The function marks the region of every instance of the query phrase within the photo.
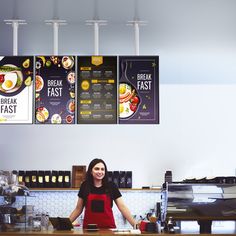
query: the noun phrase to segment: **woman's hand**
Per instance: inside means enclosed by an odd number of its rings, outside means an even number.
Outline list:
[[[141,220],[137,221],[136,220],[134,227],[134,229],[140,229],[141,221]]]
[[[122,197],[120,197],[116,199],[115,202],[119,210],[122,214],[132,226],[134,228],[136,224],[136,222],[132,216],[129,210],[123,201]]]
[[[75,209],[73,211],[69,217],[70,221],[73,223],[82,212],[83,210],[84,205],[83,204],[83,200],[82,198],[78,198],[77,204]]]

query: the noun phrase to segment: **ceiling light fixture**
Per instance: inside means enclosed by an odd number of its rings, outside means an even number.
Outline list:
[[[19,25],[23,25],[28,24],[24,21],[26,20],[14,19],[8,19],[3,21],[8,25],[12,25],[13,29],[13,55],[16,56],[18,55],[18,31]]]
[[[105,20],[86,20],[86,25],[93,25],[94,27],[94,55],[99,55],[99,26],[106,25],[107,25],[107,21]]]
[[[129,22],[125,25],[130,26],[134,26],[134,31],[135,35],[134,39],[135,49],[135,55],[139,55],[139,26],[143,26],[147,25],[147,21],[134,20],[132,21],[127,21]]]
[[[45,20],[46,25],[52,25],[53,27],[53,55],[58,55],[58,36],[59,26],[62,25],[67,25],[66,20],[53,19],[51,20]]]

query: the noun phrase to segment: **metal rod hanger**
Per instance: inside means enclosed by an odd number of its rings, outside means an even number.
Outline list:
[[[26,20],[14,19],[8,19],[3,21],[8,25],[12,25],[13,29],[13,55],[16,56],[18,55],[18,31],[19,25],[24,25],[28,24],[24,21]]]
[[[106,25],[107,25],[107,21],[105,20],[86,20],[86,25],[93,25],[94,27],[94,55],[99,55],[99,26]]]
[[[67,25],[66,20],[54,19],[50,20],[45,20],[45,24],[48,25],[52,25],[53,27],[53,55],[58,55],[58,36],[59,26],[62,25]]]
[[[128,21],[127,26],[134,26],[134,31],[135,35],[134,39],[135,49],[135,55],[139,55],[139,47],[140,49],[139,42],[139,34],[140,34],[139,30],[139,26],[143,26],[147,25],[147,21],[134,20],[132,21]]]

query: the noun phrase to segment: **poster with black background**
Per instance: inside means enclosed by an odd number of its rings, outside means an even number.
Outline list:
[[[34,61],[32,56],[0,56],[0,124],[12,123],[13,124],[28,123],[32,123],[32,116],[33,94],[33,65]]]
[[[75,56],[36,56],[35,67],[35,124],[75,124],[75,79],[76,81],[75,72]]]
[[[78,106],[78,123],[83,124],[117,124],[117,56],[79,56],[77,60],[78,62],[78,103],[77,108]]]
[[[119,59],[119,124],[159,124],[159,56],[120,56]]]

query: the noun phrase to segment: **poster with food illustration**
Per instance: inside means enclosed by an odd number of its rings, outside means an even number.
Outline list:
[[[32,84],[33,76],[33,63],[34,61],[32,56],[1,56],[0,59],[0,124],[12,123],[13,124],[28,123],[32,123],[32,116],[33,94],[33,82]]]
[[[78,64],[78,117],[78,123],[83,124],[117,124],[117,56],[82,56],[77,58]]]
[[[75,71],[75,56],[36,56],[35,63],[35,124],[71,124],[75,123],[75,84],[76,80]]]
[[[159,124],[159,56],[120,56],[119,59],[119,124]]]

